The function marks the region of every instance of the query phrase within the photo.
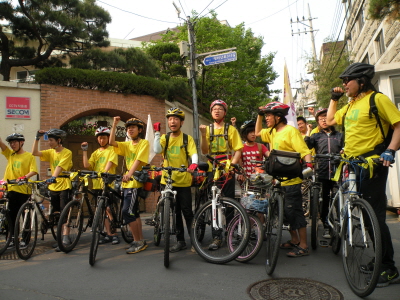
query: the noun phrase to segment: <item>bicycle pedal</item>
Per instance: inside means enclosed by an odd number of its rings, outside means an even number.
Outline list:
[[[328,247],[329,246],[329,242],[326,240],[319,240],[319,243],[320,247]]]

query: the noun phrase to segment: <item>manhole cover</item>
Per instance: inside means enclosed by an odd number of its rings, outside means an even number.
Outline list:
[[[33,253],[32,256],[35,256],[41,254],[50,250],[51,249],[53,249],[52,246],[55,242],[54,239],[53,241],[41,242],[43,241],[38,241],[38,244],[36,245]],[[15,250],[11,249],[12,250],[7,250],[0,256],[0,260],[15,260],[19,259],[17,252]]]
[[[253,284],[248,287],[247,291],[251,298],[255,300],[264,299],[295,300],[311,300],[315,299],[324,300],[343,300],[344,298],[342,294],[336,289],[329,285],[316,281],[299,278],[283,278],[279,279],[272,279],[260,281]]]

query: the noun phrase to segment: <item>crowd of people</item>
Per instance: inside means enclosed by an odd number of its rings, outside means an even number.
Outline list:
[[[329,107],[314,111],[310,109],[318,125],[314,130],[302,116],[297,119],[298,129],[287,124],[288,105],[278,102],[271,102],[259,108],[257,119],[244,122],[239,131],[236,127],[225,122],[228,106],[223,100],[214,100],[209,108],[213,121],[209,126],[200,125],[201,140],[200,147],[202,153],[211,155],[219,161],[243,165],[247,176],[251,175],[257,167],[251,160],[262,160],[268,156],[270,150],[281,150],[299,153],[307,167],[314,168],[312,154],[340,153],[353,157],[358,156],[380,158],[383,163],[374,167],[367,176],[363,172],[361,194],[372,206],[379,220],[383,248],[381,269],[378,287],[386,286],[400,279],[394,260],[394,252],[389,229],[386,223],[386,197],[385,192],[389,166],[394,162],[395,152],[400,146],[400,112],[386,95],[377,92],[371,81],[374,76],[374,66],[362,63],[353,63],[342,73],[343,87],[336,87],[332,89]],[[130,255],[144,250],[148,247],[143,235],[138,203],[138,192],[143,183],[131,178],[137,170],[148,164],[150,145],[144,137],[144,123],[135,117],[125,122],[127,141],[118,143],[115,139],[116,127],[121,117],[115,117],[111,128],[99,127],[95,134],[99,148],[88,157],[88,142],[81,143],[84,168],[95,171],[115,173],[119,155],[124,157],[127,170],[123,177],[123,217],[131,230],[134,240],[125,251]],[[0,139],[0,148],[8,162],[3,179],[25,180],[38,173],[34,156],[50,163],[52,175],[48,180],[51,201],[54,211],[61,211],[70,199],[71,181],[66,178],[58,178],[62,171],[69,171],[72,167],[72,152],[62,146],[67,134],[61,129],[38,130],[31,154],[23,149],[25,139],[22,134],[14,133],[5,138],[11,149]],[[186,249],[183,219],[189,232],[193,218],[191,190],[191,173],[197,169],[199,158],[193,138],[181,131],[186,116],[180,108],[170,108],[166,115],[169,133],[161,135],[161,123],[155,123],[154,152],[163,154],[163,165],[175,167],[187,166],[188,172],[173,172],[173,188],[176,192],[176,214],[177,243],[170,248],[171,253]],[[285,195],[284,215],[290,226],[290,240],[281,244],[279,248],[288,249],[287,257],[301,257],[311,254],[307,242],[306,220],[302,209],[301,177],[281,182]],[[329,194],[333,186],[333,168],[329,160],[320,160],[316,171],[322,186],[322,208],[320,217],[324,227],[323,238],[331,238],[327,221]],[[18,186],[10,186],[8,195],[10,202],[9,209],[13,223],[21,206],[28,198],[31,190]],[[235,177],[232,176],[222,189],[222,195],[235,199]],[[100,242],[115,244],[120,242],[116,233],[111,233],[107,220],[105,226],[107,234]],[[216,231],[208,250],[215,250],[222,246],[222,237]],[[38,150],[39,140],[46,133],[50,150]],[[349,103],[337,111],[337,102],[345,94],[349,99]],[[93,189],[98,195],[101,191],[101,181],[93,180]],[[371,102],[378,111],[375,117],[371,115]],[[71,243],[67,235],[63,237],[63,244]],[[237,180],[243,182],[246,177],[238,175]],[[375,268],[372,261],[365,269]],[[342,130],[338,131],[334,125],[342,125]],[[261,138],[262,143],[255,142],[257,137]],[[165,185],[164,175],[160,184]],[[268,128],[263,128],[264,119]],[[209,173],[212,177],[210,164]]]

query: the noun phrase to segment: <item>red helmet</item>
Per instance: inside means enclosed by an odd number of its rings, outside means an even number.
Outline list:
[[[224,101],[220,100],[216,100],[212,102],[210,106],[210,111],[211,113],[212,109],[215,105],[219,105],[223,106],[223,107],[226,113],[228,109],[228,108],[226,103]]]
[[[328,109],[327,108],[324,108],[320,109],[316,112],[315,117],[315,118],[318,123],[318,118],[321,114],[326,113],[327,113]]]
[[[270,102],[261,109],[259,110],[263,112],[263,113],[267,113],[280,114],[285,117],[288,113],[290,107],[287,105],[283,103],[279,102]]]

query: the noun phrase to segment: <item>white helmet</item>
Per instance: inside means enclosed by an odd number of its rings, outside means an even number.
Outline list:
[[[95,135],[96,137],[100,135],[105,135],[110,136],[110,129],[108,127],[104,127],[100,126],[100,127],[96,129]]]

